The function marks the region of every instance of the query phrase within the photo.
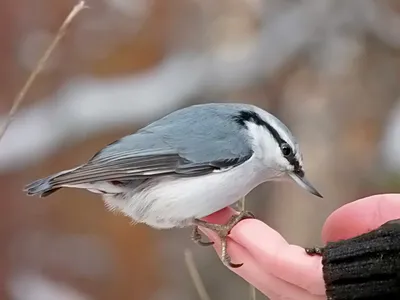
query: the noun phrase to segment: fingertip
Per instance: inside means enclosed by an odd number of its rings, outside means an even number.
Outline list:
[[[366,197],[347,204],[334,211],[327,219],[323,227],[322,236],[324,242],[330,241],[334,241],[351,238],[373,230],[390,220],[400,218],[400,194],[380,194]]]
[[[247,246],[240,243],[235,239],[242,234],[240,230],[247,232],[248,229],[255,229],[259,220],[244,220],[234,227],[234,231],[228,241],[228,251],[234,263],[244,263],[240,268],[230,268],[230,270],[242,277],[263,293],[273,299],[308,299],[323,299],[318,295],[324,295],[325,293],[322,277],[322,266],[317,257],[311,258],[305,254],[304,249],[300,250],[300,247],[293,246],[291,253],[286,253],[290,256],[295,253],[292,257],[293,264],[280,265],[278,260],[272,258],[271,264],[263,264],[265,253],[254,256],[254,252],[249,250]],[[314,268],[307,268],[305,276],[295,271],[298,270],[298,259],[305,260],[310,259],[314,261]],[[218,236],[213,232],[207,229],[201,229],[211,240],[215,241],[214,248],[219,256],[221,252],[221,245]],[[267,243],[269,245],[268,241],[255,241],[251,240],[252,243],[259,244]],[[291,280],[287,280],[288,273]],[[282,241],[288,246],[285,240]],[[249,236],[250,240],[253,237]]]
[[[289,245],[285,239],[276,231],[261,221],[256,219],[245,219],[238,223],[232,230],[229,236],[228,245],[228,250],[233,258],[239,258],[248,263],[250,259],[242,253],[247,252],[257,262],[258,266],[262,269],[268,270],[268,273],[284,281],[300,287],[314,295],[324,295],[325,291],[322,276],[322,269],[321,258],[316,256],[313,257],[306,254],[304,249],[297,246]],[[222,223],[228,219],[232,215],[232,211],[224,210],[207,218],[207,221]],[[210,240],[215,242],[214,247],[218,254],[220,251],[220,241],[218,235],[207,229],[200,227],[200,230],[207,235]],[[246,278],[250,278],[250,274],[241,273],[241,270],[247,270],[248,265],[245,269],[234,269],[233,271]]]
[[[244,247],[268,272],[285,281],[298,286],[306,290],[315,295],[323,295],[325,291],[323,282],[321,257],[317,256],[309,256],[302,247],[291,245],[276,231],[261,221],[253,219],[242,220],[232,231],[231,237],[234,241]]]

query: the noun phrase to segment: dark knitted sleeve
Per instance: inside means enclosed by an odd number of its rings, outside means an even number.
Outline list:
[[[326,286],[326,291],[328,299],[337,300],[357,300],[380,299],[390,300],[393,299],[400,299],[400,219],[388,222],[377,229],[373,231],[351,239],[335,242],[328,243],[322,252],[322,256],[324,279]]]

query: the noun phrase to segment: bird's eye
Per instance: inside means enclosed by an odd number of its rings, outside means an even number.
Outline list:
[[[293,154],[292,148],[286,143],[285,143],[281,145],[281,149],[282,153],[285,157],[290,156]]]

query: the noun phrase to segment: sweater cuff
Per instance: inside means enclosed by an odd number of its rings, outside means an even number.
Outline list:
[[[326,292],[328,299],[339,300],[394,299],[400,299],[400,219],[386,223],[374,231],[355,237],[351,239],[328,243],[322,253],[323,257],[322,261],[323,267],[324,279],[326,286]]]

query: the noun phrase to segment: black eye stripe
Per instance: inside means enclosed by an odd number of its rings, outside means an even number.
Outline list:
[[[278,144],[280,147],[283,143],[287,143],[280,136],[278,132],[268,123],[263,120],[256,112],[252,111],[240,111],[238,115],[234,116],[234,120],[240,125],[247,128],[246,123],[247,122],[251,122],[257,125],[265,127],[271,134]]]
[[[257,125],[262,126],[268,130],[276,141],[281,149],[284,144],[288,145],[291,149],[292,155],[286,156],[285,157],[288,161],[294,168],[298,172],[302,172],[299,162],[296,158],[293,150],[287,142],[281,138],[278,132],[267,122],[262,119],[256,112],[247,110],[243,110],[238,113],[238,115],[234,116],[234,121],[241,126],[247,128],[246,122],[251,122]]]

